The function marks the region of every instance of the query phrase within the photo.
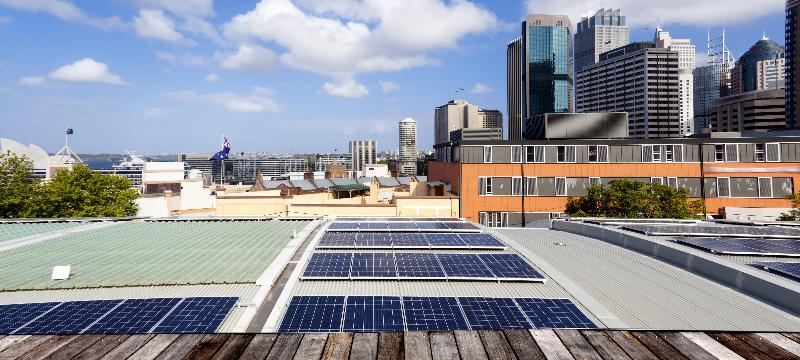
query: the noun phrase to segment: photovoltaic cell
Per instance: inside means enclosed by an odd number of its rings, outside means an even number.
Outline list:
[[[800,263],[776,262],[756,262],[750,265],[752,265],[764,268],[771,271],[777,272],[782,274],[793,278],[800,281]]]
[[[395,256],[399,278],[426,279],[446,279],[445,274],[436,257],[434,254],[418,253],[396,253]]]
[[[454,330],[467,330],[468,326],[457,300],[455,297],[403,297],[403,302],[405,318],[408,331],[415,331]]]
[[[309,260],[303,275],[304,278],[334,278],[345,279],[349,278],[349,272],[353,253],[313,253]]]
[[[153,331],[157,333],[212,333],[216,331],[233,307],[238,299],[238,297],[192,297],[186,298],[175,307],[161,322]]]
[[[437,256],[448,278],[471,280],[494,279],[494,275],[491,271],[481,260],[476,254],[438,254]]]
[[[432,248],[470,248],[464,240],[460,238],[458,234],[453,234],[441,233],[439,234],[427,234],[426,238],[428,245]]]
[[[481,254],[477,255],[498,279],[513,280],[542,281],[546,280],[543,276],[533,269],[534,268],[518,255],[505,253],[498,254]]]
[[[744,238],[718,237],[682,237],[674,239],[678,242],[710,251],[716,253],[736,255],[788,256],[800,256],[800,240],[786,239],[766,239]]]
[[[77,334],[102,317],[123,300],[93,300],[91,301],[80,301],[64,302],[44,315],[31,322],[14,333],[18,334]]]
[[[520,307],[524,312],[535,328],[596,328],[596,325],[590,320],[568,299],[551,299],[529,298],[516,298],[515,300]]]
[[[426,234],[412,233],[399,233],[390,236],[393,248],[429,248],[429,243],[425,235]]]
[[[352,232],[326,232],[321,238],[316,247],[331,248],[352,248],[355,243],[356,237],[358,233]]]
[[[660,236],[712,236],[735,237],[754,237],[777,238],[800,238],[800,229],[775,226],[752,226],[730,225],[721,226],[701,225],[627,225],[622,227],[624,229],[649,235]]]
[[[344,296],[294,296],[288,306],[279,329],[280,332],[337,332],[341,330],[345,298]]]
[[[141,333],[146,333],[156,325],[182,299],[179,298],[152,298],[148,299],[133,299],[127,300],[115,308],[85,331],[86,333],[122,334]]]
[[[484,233],[466,233],[464,234],[458,234],[459,238],[467,245],[473,248],[505,248],[505,245],[492,235]]]
[[[355,242],[355,247],[363,249],[370,248],[392,248],[392,234],[388,233],[374,233],[370,232],[368,233],[361,233],[356,237]]]
[[[459,297],[458,299],[468,322],[472,330],[512,329],[513,328],[530,328],[530,325],[526,317],[511,298],[464,297]]]
[[[55,307],[61,303],[57,302],[48,302],[46,303],[36,303],[18,304],[0,305],[0,335],[5,335],[10,334],[15,330]]]
[[[343,331],[356,332],[371,332],[375,331],[392,332],[404,331],[404,324],[402,306],[400,297],[390,296],[348,296],[346,302]]]
[[[350,273],[351,278],[397,278],[397,270],[393,253],[355,253],[353,256],[352,265]]]

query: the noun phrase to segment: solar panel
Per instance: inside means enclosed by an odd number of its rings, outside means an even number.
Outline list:
[[[152,298],[148,299],[134,299],[126,300],[98,321],[84,332],[88,333],[119,334],[142,333],[146,333],[152,328],[180,302],[181,298]]]
[[[398,275],[401,279],[446,279],[445,274],[435,254],[419,253],[395,253],[395,260],[397,265]]]
[[[432,222],[419,221],[401,222],[397,221],[391,222],[345,222],[337,221],[330,224],[327,230],[331,232],[350,231],[373,232],[401,232],[416,231],[445,232],[480,232],[480,229],[473,224],[459,221],[453,222],[431,221]]]
[[[415,233],[397,233],[395,234],[391,234],[392,247],[401,249],[403,248],[412,249],[429,248],[429,243],[426,238],[425,234]]]
[[[467,330],[468,326],[457,300],[455,297],[403,297],[404,313],[408,331],[462,330]]]
[[[438,254],[437,257],[443,268],[445,273],[449,279],[474,280],[494,280],[495,276],[491,271],[481,260],[476,254]]]
[[[727,225],[723,226],[703,225],[627,225],[622,227],[624,229],[649,235],[658,236],[714,236],[737,237],[753,237],[776,238],[800,238],[800,229],[776,226],[747,226]]]
[[[233,307],[238,299],[238,297],[192,297],[186,298],[175,307],[156,327],[152,332],[161,333],[212,333],[216,331]]]
[[[501,253],[499,254],[479,254],[478,256],[491,271],[499,280],[514,281],[545,281],[545,278],[540,274],[529,264],[517,254]]]
[[[464,248],[468,249],[469,247],[465,241],[456,234],[438,233],[440,234],[430,234],[426,235],[426,237],[428,244],[431,248]]]
[[[515,300],[528,318],[533,326],[537,328],[596,328],[596,325],[590,320],[568,299],[551,299],[529,298],[516,298]]]
[[[332,279],[336,278],[341,279],[348,279],[351,265],[352,253],[313,253],[304,272],[303,277],[309,279],[313,278]]]
[[[123,300],[93,300],[91,301],[80,301],[64,302],[47,313],[26,325],[15,332],[17,334],[77,334],[102,317],[121,302]]]
[[[785,256],[793,257],[800,256],[800,240],[778,239],[727,238],[685,237],[675,238],[677,242],[707,250],[714,253],[737,255]]]
[[[511,298],[464,297],[459,297],[458,300],[463,310],[467,320],[472,330],[510,329],[513,328],[530,328],[530,325],[526,317]]]
[[[36,303],[18,304],[0,305],[0,334],[4,335],[12,333],[15,330],[45,313],[60,304],[59,302],[48,302],[46,303]]]
[[[394,278],[398,276],[393,253],[355,253],[353,256],[352,265],[350,273],[350,278],[375,278],[379,279]]]
[[[492,235],[484,233],[464,233],[462,234],[458,234],[459,238],[467,245],[471,248],[492,249],[499,248],[504,249],[505,245]]]
[[[750,265],[752,265],[764,268],[768,270],[777,272],[782,274],[793,278],[800,281],[800,263],[776,262],[756,262]]]
[[[318,248],[351,248],[355,245],[355,241],[358,233],[350,232],[326,232],[321,238],[317,245]]]
[[[392,239],[391,234],[387,233],[375,233],[369,232],[367,233],[359,233],[355,240],[355,247],[360,249],[377,248],[392,248]]]
[[[404,323],[401,298],[393,296],[347,296],[343,326],[343,331],[360,332],[389,331],[395,331],[399,332],[404,330]]]
[[[288,306],[279,329],[280,332],[337,332],[341,329],[344,310],[345,296],[294,296]]]

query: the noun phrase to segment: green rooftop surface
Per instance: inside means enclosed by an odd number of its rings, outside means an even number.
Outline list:
[[[72,222],[61,222],[59,223],[0,223],[0,243],[37,234],[41,234],[53,231],[65,229],[81,225],[84,223]]]
[[[6,251],[0,252],[0,291],[21,290],[149,285],[234,283],[250,283],[256,280],[292,238],[293,229],[299,232],[307,225],[308,221],[261,221],[205,222],[180,221],[176,222],[141,222],[119,223],[108,227],[54,239]],[[57,281],[51,280],[52,267],[59,265],[72,265],[70,279]]]

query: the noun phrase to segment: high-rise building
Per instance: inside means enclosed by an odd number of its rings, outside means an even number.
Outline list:
[[[737,60],[731,76],[731,94],[739,94],[759,90],[774,89],[782,87],[785,78],[783,66],[785,63],[785,51],[783,47],[764,36]]]
[[[434,144],[450,141],[450,132],[465,128],[498,128],[502,129],[502,112],[495,110],[480,109],[478,106],[471,104],[464,100],[451,100],[447,104],[440,106],[435,109],[434,127]]]
[[[322,172],[327,171],[329,166],[335,163],[344,166],[347,170],[351,170],[352,163],[352,159],[351,154],[347,153],[337,154],[319,154],[316,156],[315,167],[315,171],[320,171]]]
[[[407,118],[399,121],[399,147],[398,176],[411,176],[417,174],[417,155],[416,132],[417,125],[415,120],[411,118]]]
[[[697,68],[693,71],[694,119],[694,129],[695,133],[701,133],[703,128],[710,128],[710,121],[714,108],[715,103],[720,97],[724,97],[730,95],[731,79],[731,70],[734,65],[734,58],[730,51],[726,45],[726,36],[724,30],[721,37],[712,38],[709,31],[707,42],[707,65],[702,67]]]
[[[798,116],[797,112],[800,107],[800,93],[798,90],[798,82],[800,82],[800,72],[798,68],[800,64],[800,51],[798,51],[798,29],[800,29],[800,0],[786,0],[786,7],[785,38],[786,52],[785,56],[786,60],[785,66],[786,76],[786,82],[785,86],[786,92],[786,127],[790,129],[797,128]]]
[[[717,100],[711,119],[711,129],[715,132],[763,132],[785,128],[785,89],[773,89],[771,90],[759,90],[723,97]]]
[[[577,73],[576,92],[576,104],[577,112],[627,112],[629,116],[628,129],[629,136],[637,138],[657,138],[678,137],[681,133],[680,123],[679,64],[679,55],[676,51],[656,47],[653,42],[638,42],[601,54],[599,62],[585,68]]]
[[[626,24],[626,17],[621,14],[621,10],[605,9],[599,9],[593,16],[583,17],[577,25],[577,30],[575,34],[575,72],[579,71],[588,66],[597,62],[601,53],[621,47],[629,43],[629,28]]]
[[[358,140],[349,142],[349,147],[351,158],[351,164],[350,171],[359,172],[363,171],[366,164],[375,164],[377,161],[377,142],[374,140]]]
[[[688,136],[694,133],[694,114],[693,73],[696,63],[696,50],[690,39],[673,39],[669,32],[657,27],[654,41],[657,47],[669,49],[678,53],[679,92],[680,112],[680,122],[681,136]]]
[[[555,15],[529,14],[522,24],[522,36],[508,44],[507,53],[509,139],[516,140],[523,138],[525,121],[542,114],[572,112],[572,82],[573,78],[572,61],[572,33],[571,22],[567,16]]]

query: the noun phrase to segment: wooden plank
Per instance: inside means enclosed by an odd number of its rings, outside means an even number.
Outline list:
[[[429,333],[432,358],[434,360],[440,359],[445,360],[458,360],[460,359],[455,338],[452,332],[439,331]]]
[[[406,332],[404,336],[404,345],[405,359],[412,360],[428,360],[432,359],[429,340],[428,333],[423,331],[414,331],[412,332]]]
[[[149,341],[144,344],[135,352],[128,359],[144,360],[149,359],[154,359],[157,357],[174,342],[181,339],[181,336],[177,334],[158,334],[150,339]],[[171,346],[179,346],[185,342],[185,338],[183,340]]]
[[[692,341],[682,334],[677,332],[657,332],[657,334],[674,348],[691,360],[713,360],[717,358]]]
[[[768,340],[751,333],[738,333],[733,335],[759,351],[777,359],[785,359],[800,360],[800,356],[795,355],[774,344]]]
[[[460,354],[463,360],[488,360],[488,357],[481,341],[480,336],[476,331],[456,330],[454,333]]]
[[[29,337],[31,336],[29,335],[11,335],[7,336],[3,337],[5,338],[0,339],[0,353],[1,353],[6,349],[9,347],[14,346]]]
[[[379,333],[356,333],[354,336],[350,354],[350,360],[376,360],[378,352]]]
[[[240,359],[245,360],[262,360],[266,358],[274,344],[278,336],[277,334],[256,334],[245,350],[241,355]]]
[[[330,360],[335,359],[346,360],[348,359],[353,338],[353,333],[334,333],[329,335],[323,354],[322,359]]]
[[[603,359],[621,359],[625,360],[630,358],[625,351],[604,332],[596,330],[582,330],[581,333]]]
[[[657,357],[664,359],[687,360],[687,358],[668,343],[653,332],[645,332],[635,331],[630,333],[635,337],[653,353]]]
[[[501,331],[485,330],[480,330],[478,332],[489,359],[507,360],[516,359],[513,350],[506,340],[504,335]]]
[[[627,331],[606,331],[606,334],[629,355],[632,359],[659,360],[656,356]]]
[[[399,332],[394,332],[392,333],[383,333],[379,334],[378,349],[378,353],[377,360],[399,360],[405,358],[403,345],[404,343],[404,334]]]
[[[204,360],[212,358],[216,352],[227,340],[230,336],[230,334],[207,334],[198,342],[184,358],[198,360]]]
[[[294,356],[294,359],[303,360],[313,360],[320,359],[325,348],[328,337],[328,335],[324,333],[318,333],[314,334],[305,334],[302,339]]]
[[[115,335],[109,335],[105,336],[84,350],[72,359],[75,360],[83,360],[87,359],[92,360],[98,359],[122,344],[126,340],[130,337],[130,335],[122,334],[117,334]]]
[[[743,358],[706,334],[701,332],[680,332],[684,336],[718,359],[731,360],[743,360]]]
[[[102,357],[103,360],[118,359],[124,359],[130,356],[146,343],[152,339],[156,335],[152,334],[142,334],[140,335],[132,335],[126,340],[124,342]]]
[[[79,335],[57,335],[40,344],[18,358],[22,359],[42,359],[48,356],[76,338]],[[6,357],[0,354],[0,358],[4,358]]]
[[[738,338],[726,333],[706,333],[711,337],[738,354],[744,358],[748,359],[763,360],[770,359],[772,358]]]
[[[229,338],[219,349],[214,355],[212,359],[239,359],[253,338],[255,334],[232,334]]]
[[[58,351],[49,355],[44,359],[70,359],[102,339],[106,335],[80,335],[70,342],[61,347]]]
[[[545,360],[546,358],[536,343],[528,330],[522,329],[509,329],[503,331],[517,358],[522,359],[526,359]]]
[[[596,360],[602,360],[602,359],[592,346],[583,336],[579,331],[570,329],[556,329],[554,331],[561,340],[565,347],[568,349],[575,359]]]
[[[0,355],[3,358],[14,359],[19,357],[35,348],[41,344],[49,340],[53,336],[42,336],[37,335],[33,336],[30,336],[23,339],[21,341],[15,342],[10,346],[5,349]]]
[[[303,334],[295,333],[284,333],[279,335],[266,358],[270,360],[287,359],[292,359],[303,337]]]
[[[543,353],[549,360],[563,360],[574,359],[568,349],[567,349],[553,330],[539,329],[531,329],[530,332],[532,336]]]
[[[785,350],[795,354],[800,354],[800,343],[791,340],[783,335],[776,333],[757,333],[756,335],[769,341]]]

